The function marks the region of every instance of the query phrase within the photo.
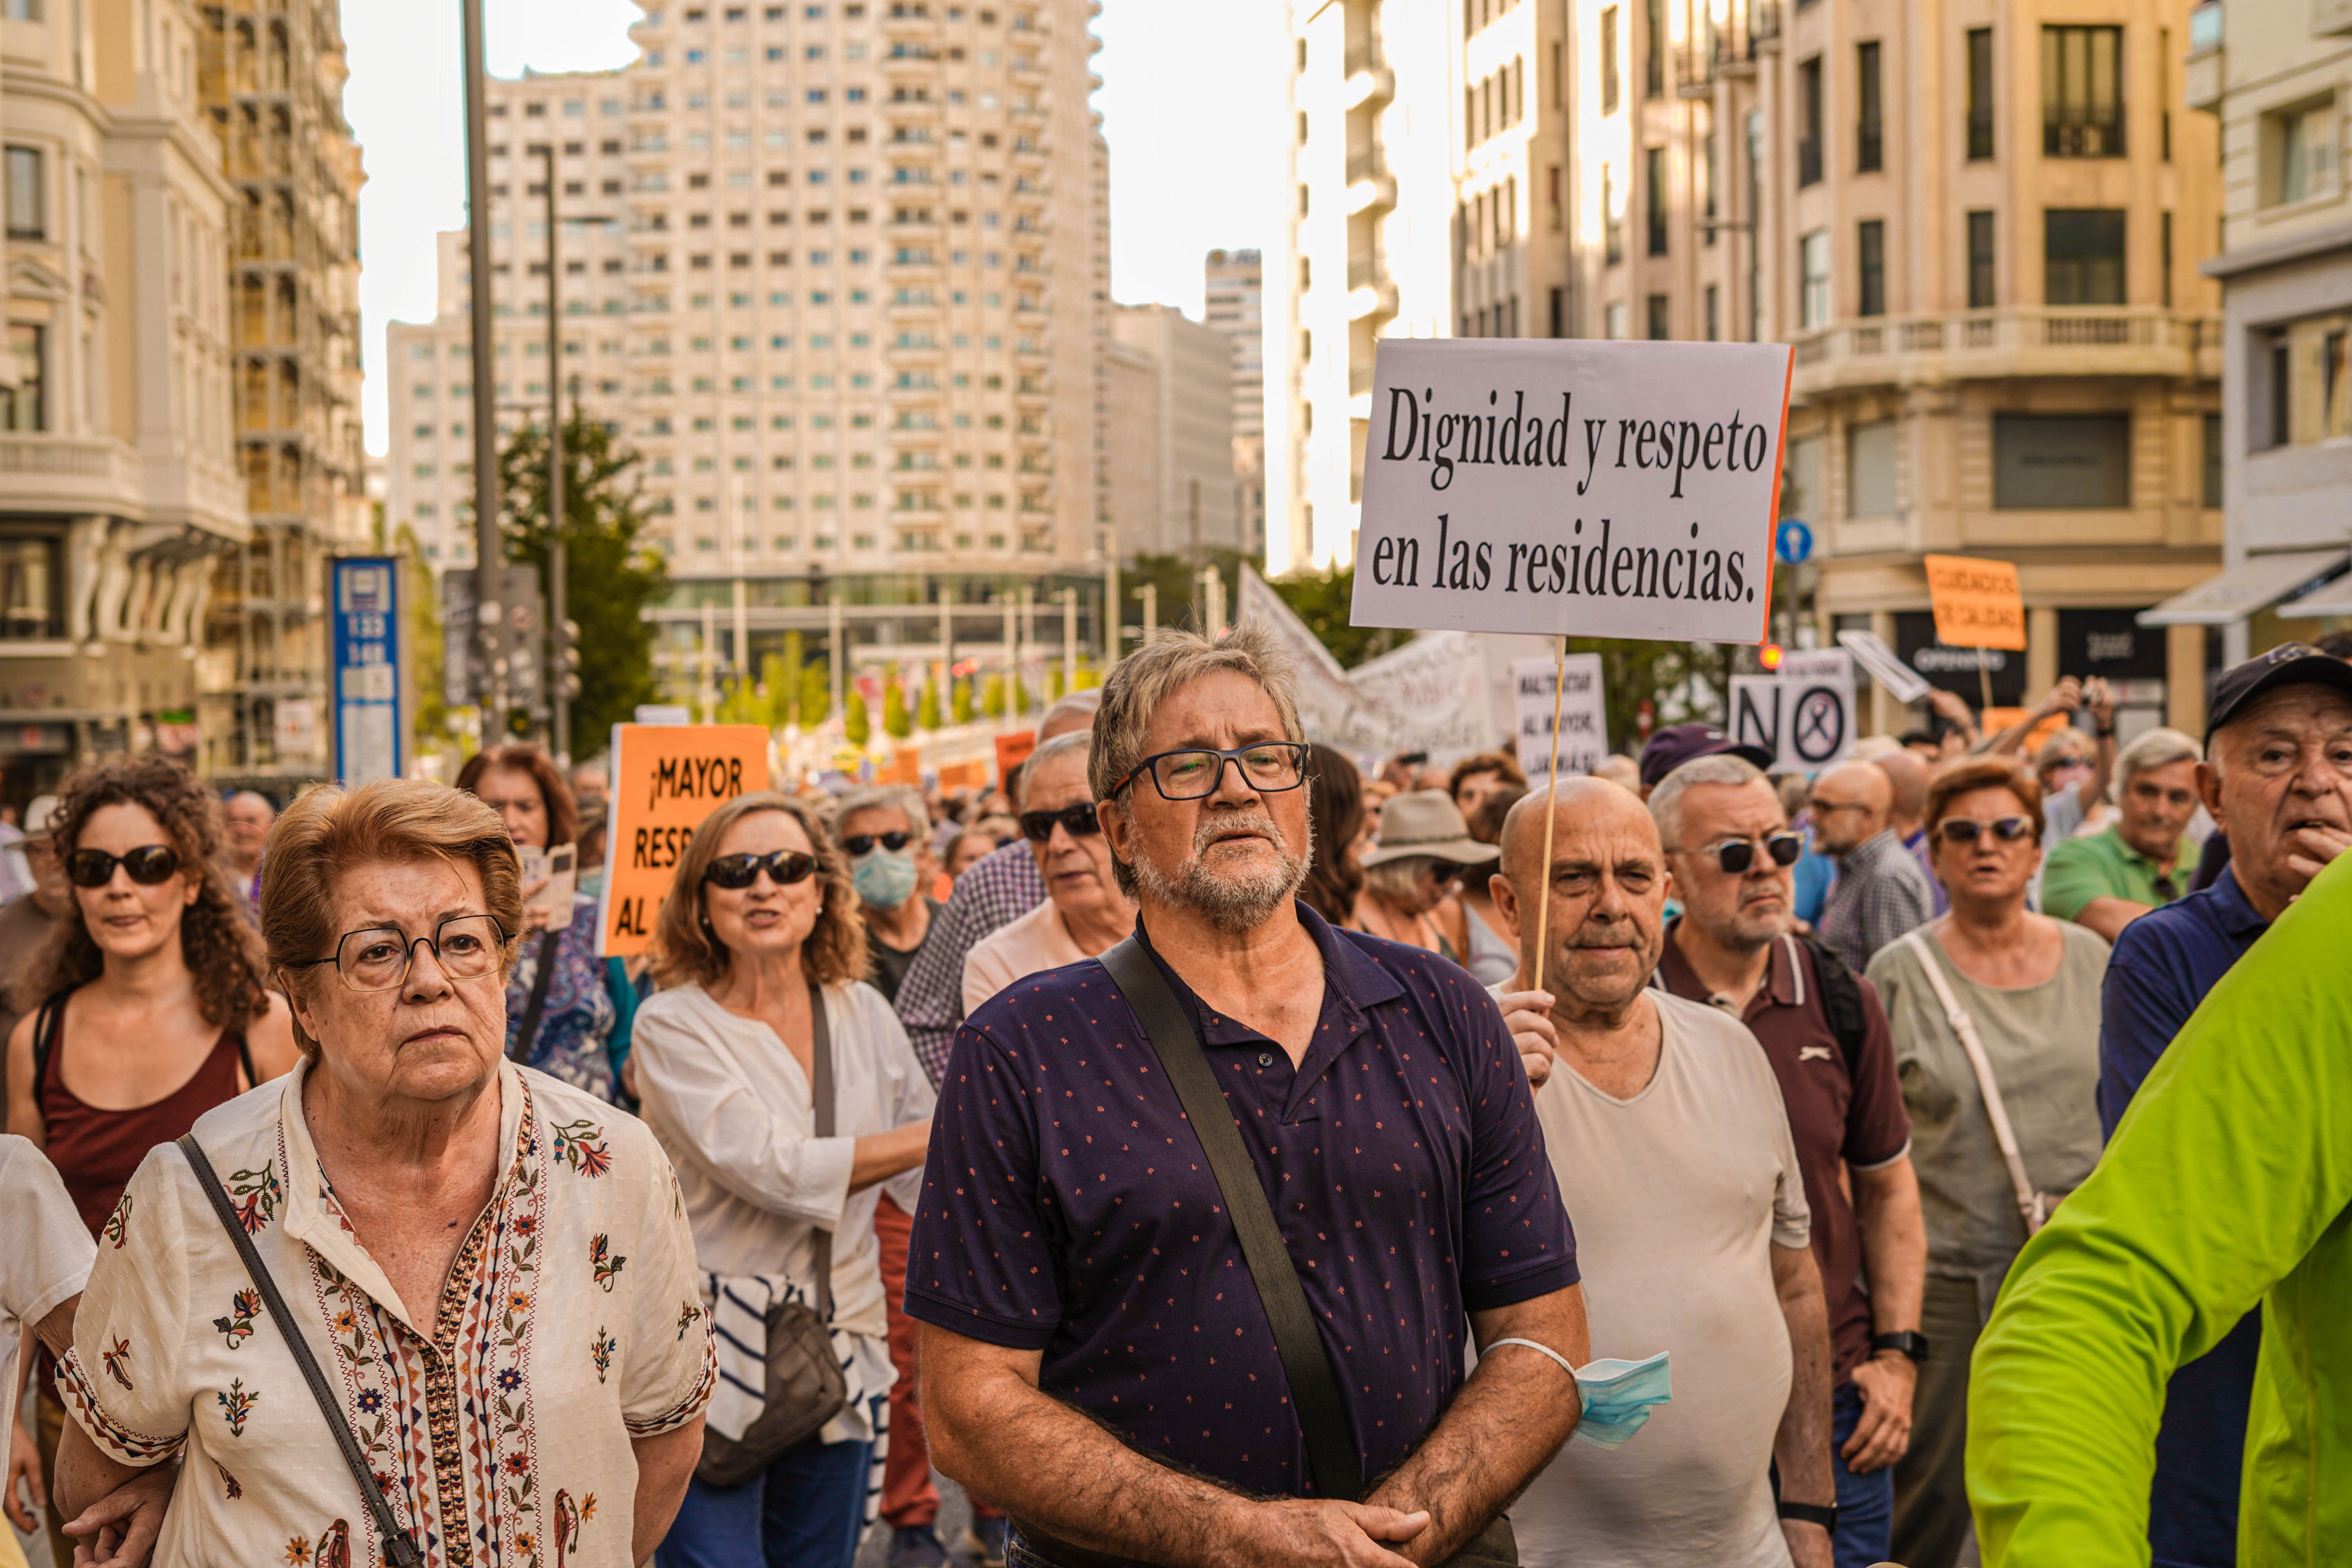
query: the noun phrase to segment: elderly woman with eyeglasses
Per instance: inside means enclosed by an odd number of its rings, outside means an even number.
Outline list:
[[[1949,913],[1880,949],[1866,971],[1885,1003],[1912,1129],[1912,1152],[1927,1234],[1928,1258],[1921,1326],[1934,1353],[1919,1371],[1911,1447],[1897,1467],[1893,1558],[1915,1568],[1950,1568],[1969,1533],[1964,1468],[1968,1369],[1973,1346],[2011,1264],[2029,1236],[2028,1205],[2046,1208],[2087,1177],[2102,1149],[2095,1096],[2106,941],[2082,926],[2032,912],[2026,889],[2042,858],[2042,793],[2031,773],[2006,759],[1981,758],[1947,768],[1930,784],[1924,817],[1934,871],[1950,897]],[[2009,1126],[2026,1186],[2022,1193],[1996,1131],[1996,1109]],[[1983,1053],[1990,1095],[1952,1014],[1957,1008]]]
[[[716,1372],[670,1163],[646,1127],[589,1094],[507,1060],[504,981],[521,913],[517,854],[497,815],[472,796],[423,781],[384,780],[351,791],[314,789],[280,818],[269,840],[260,921],[271,968],[290,1000],[302,1060],[285,1080],[209,1112],[192,1130],[227,1221],[181,1147],[156,1147],[142,1163],[102,1241],[58,1377],[73,1419],[59,1457],[58,1494],[70,1510],[156,1466],[178,1466],[155,1562],[163,1568],[236,1563],[355,1564],[402,1561],[401,1535],[428,1561],[635,1565],[667,1529],[698,1452]],[[247,1237],[293,1320],[274,1321],[227,1226]],[[322,1409],[286,1337],[298,1333],[322,1372],[331,1409]],[[365,1485],[347,1464],[335,1428],[355,1442]],[[394,1540],[379,1529],[368,1497],[381,1491]]]
[[[661,987],[638,1014],[634,1044],[644,1115],[676,1159],[707,1305],[714,1309],[724,1386],[711,1411],[712,1431],[740,1440],[764,1409],[765,1315],[772,1302],[805,1303],[824,1315],[846,1384],[846,1403],[812,1436],[775,1455],[750,1481],[715,1486],[698,1475],[656,1560],[665,1568],[848,1568],[879,1489],[892,1371],[874,1211],[885,1185],[904,1210],[916,1207],[935,1094],[890,1006],[864,979],[869,962],[858,895],[843,851],[801,800],[762,792],[724,803],[697,828],[658,917],[654,971]],[[820,1136],[816,1089],[831,1086],[830,1134]]]

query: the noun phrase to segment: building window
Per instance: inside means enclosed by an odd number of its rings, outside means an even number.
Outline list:
[[[6,237],[12,240],[42,240],[46,238],[46,211],[42,154],[37,148],[8,146],[5,154]]]
[[[1994,155],[1993,34],[1991,28],[1974,28],[1967,33],[1968,105],[1966,132],[1968,160],[1973,161],[1990,160]]]
[[[1646,297],[1646,337],[1652,341],[1666,341],[1670,338],[1669,321],[1670,309],[1668,296],[1662,294],[1652,294]]]
[[[2221,416],[2219,413],[2208,413],[2201,417],[2201,505],[2209,510],[2223,507],[2223,477]]]
[[[1717,232],[1715,226],[1718,216],[1717,185],[1718,182],[1717,139],[1711,130],[1703,142],[1703,208],[1704,223],[1701,229],[1704,245],[1710,247],[1715,245]]]
[[[1848,482],[1846,516],[1857,519],[1894,517],[1898,511],[1896,421],[1891,418],[1850,426],[1847,432]]]
[[[1819,435],[1795,437],[1788,440],[1782,479],[1781,505],[1784,515],[1824,515],[1823,502],[1818,489],[1823,437]]]
[[[1707,342],[1721,342],[1719,303],[1719,290],[1717,285],[1710,284],[1706,287],[1704,294],[1705,336]]]
[[[1614,341],[1625,339],[1626,333],[1626,319],[1627,308],[1624,301],[1610,301],[1604,308],[1604,335],[1607,339]]]
[[[2042,31],[2043,153],[2048,157],[2090,158],[2120,157],[2124,153],[2121,26],[2043,26]]]
[[[1857,91],[1859,113],[1856,161],[1857,172],[1864,173],[1883,170],[1883,121],[1880,42],[1874,41],[1859,44],[1857,50]]]
[[[2262,194],[2263,205],[2289,205],[2329,192],[2335,171],[2335,137],[2336,106],[2332,97],[2263,115],[2261,130]],[[18,150],[11,149],[11,213],[12,238],[16,212],[14,201],[14,159]]]
[[[1613,169],[1605,163],[1601,170],[1601,199],[1604,233],[1604,264],[1614,266],[1623,260],[1622,209],[1622,199],[1615,187]]]
[[[1973,310],[1990,309],[1996,302],[1995,281],[1995,214],[1988,209],[1968,213],[1968,272],[1969,307]]]
[[[2352,437],[2352,362],[2347,362],[2347,347],[2352,345],[2352,313],[2338,313],[2297,322],[2271,333],[2270,446],[2307,446]]]
[[[1664,96],[1666,77],[1665,59],[1667,38],[1664,0],[1646,0],[1645,26],[1645,96],[1654,99]]]
[[[2082,416],[1996,415],[1993,421],[1994,505],[1997,510],[2119,510],[2130,507],[2130,416],[2119,414]]]
[[[1883,316],[1885,312],[1885,223],[1881,220],[1864,220],[1858,225],[1858,315],[1864,317]]]
[[[1616,112],[1620,99],[1618,6],[1612,5],[1602,8],[1600,17],[1600,58],[1601,112],[1605,115]]]
[[[1667,153],[1662,146],[1645,149],[1644,201],[1645,205],[1646,255],[1662,258],[1668,253],[1667,203]]]
[[[1817,184],[1822,178],[1822,163],[1823,88],[1821,58],[1817,56],[1800,64],[1800,108],[1803,117],[1802,130],[1798,148],[1798,182],[1801,187]]]
[[[47,327],[39,324],[10,323],[8,329],[9,347],[16,360],[19,384],[14,389],[0,387],[0,429],[23,434],[47,430],[44,370],[46,356]]]
[[[1826,229],[1809,232],[1801,241],[1801,275],[1800,327],[1809,329],[1825,325],[1830,317],[1830,235]]]
[[[1555,285],[1549,289],[1549,337],[1556,339],[1566,337],[1566,302],[1565,289]]]
[[[2160,265],[2160,304],[2168,309],[2173,305],[2173,213],[2167,209],[2160,216],[2159,256]]]
[[[1562,190],[1562,167],[1554,163],[1548,168],[1548,203],[1549,227],[1553,232],[1559,232],[1563,227]]]
[[[2045,210],[2045,303],[2051,305],[2120,305],[2126,303],[2125,213],[2122,209],[2053,209]]]
[[[56,638],[65,636],[63,563],[63,541],[55,537],[19,537],[0,541],[0,636],[14,639]]]

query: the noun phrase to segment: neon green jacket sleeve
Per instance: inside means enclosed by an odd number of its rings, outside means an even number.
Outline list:
[[[2259,1300],[2265,1306],[2263,1342],[2249,1426],[2239,1556],[2240,1568],[2288,1568],[2339,1561],[2352,1534],[2352,855],[2333,865],[2210,993],[2144,1084],[2096,1171],[2021,1254],[1975,1353],[1969,1409],[1968,1479],[1987,1568],[2098,1568],[2147,1564],[2147,1518],[2155,1436],[2169,1373],[2207,1351]]]

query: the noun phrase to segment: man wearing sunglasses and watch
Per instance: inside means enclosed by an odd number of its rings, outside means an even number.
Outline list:
[[[1918,1331],[1927,1250],[1918,1188],[1909,1158],[1910,1131],[1886,1016],[1874,989],[1819,943],[1792,935],[1793,867],[1802,847],[1766,775],[1743,757],[1717,754],[1683,763],[1657,784],[1648,800],[1684,912],[1667,924],[1654,985],[1740,1018],[1763,1047],[1780,1089],[1812,1217],[1811,1242],[1830,1318],[1837,1507],[1831,1544],[1837,1568],[1863,1568],[1885,1559],[1891,1551],[1895,1463],[1906,1450],[1916,1369],[1930,1348]]]

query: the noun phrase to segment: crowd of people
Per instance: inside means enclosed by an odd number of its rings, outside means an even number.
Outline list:
[[[2284,646],[2217,679],[2202,740],[2159,727],[2124,737],[2101,684],[2068,680],[1997,734],[1941,692],[1935,731],[1870,739],[1818,777],[1790,777],[1711,724],[1673,725],[1586,777],[1534,788],[1509,752],[1368,766],[1303,734],[1280,655],[1246,627],[1213,642],[1171,632],[1043,715],[1034,752],[995,788],[945,799],[906,785],[740,795],[695,832],[642,959],[598,955],[605,769],[508,744],[475,755],[457,779],[222,798],[168,761],[103,761],[31,805],[5,851],[22,891],[0,910],[7,1138],[0,1141],[0,1387],[37,1387],[37,1421],[0,1425],[5,1512],[63,1564],[271,1561],[300,1568],[414,1561],[845,1568],[878,1521],[893,1568],[1270,1562],[1952,1568],[1975,1537],[1989,1563],[2135,1561],[2210,1568],[2341,1525],[2325,1392],[2263,1350],[2266,1328],[2310,1367],[2352,1351],[2328,1317],[2345,1094],[2308,1060],[2256,1099],[2304,1133],[2285,1148],[2247,1106],[2242,1040],[2292,1055],[2295,1028],[2339,1017],[2343,876],[2302,897],[2352,839],[2352,647]],[[2273,1028],[2199,1005],[2262,966],[2305,1010]],[[2188,1148],[2276,1205],[2190,1199]],[[964,1535],[942,1540],[935,1467],[970,1498]],[[2296,1278],[2305,1293],[2267,1325],[2255,1302]],[[569,894],[548,867],[569,844],[582,871]],[[2074,1484],[2085,1421],[2100,1484]]]

